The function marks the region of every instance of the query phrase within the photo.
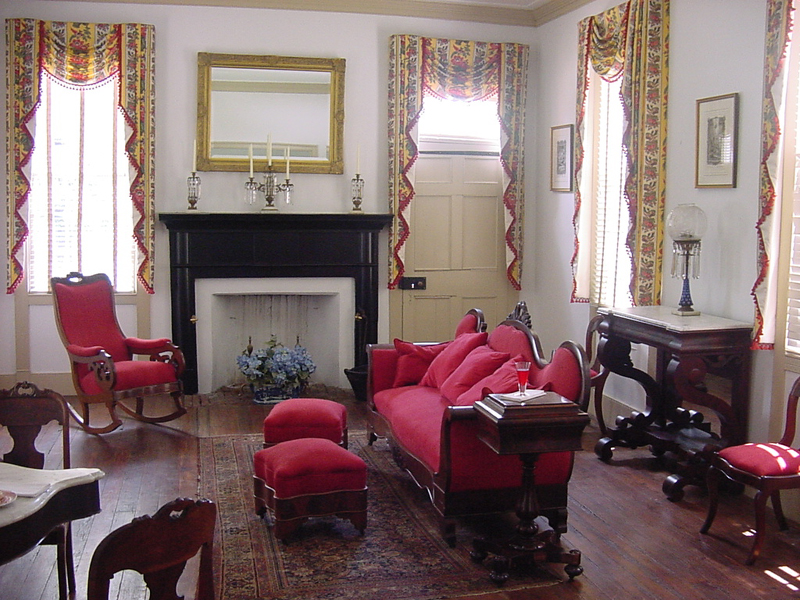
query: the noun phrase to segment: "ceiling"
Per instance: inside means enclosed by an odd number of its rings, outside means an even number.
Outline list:
[[[587,4],[593,0],[87,0],[98,2],[123,2],[127,3],[264,8],[405,16],[536,27]]]

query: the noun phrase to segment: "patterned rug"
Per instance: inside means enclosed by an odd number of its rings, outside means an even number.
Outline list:
[[[214,570],[218,588],[216,597],[221,600],[423,600],[464,596],[498,591],[498,587],[488,579],[488,565],[473,563],[469,556],[470,540],[476,535],[494,533],[507,524],[500,519],[479,519],[459,527],[458,545],[452,550],[441,538],[435,513],[426,496],[393,462],[388,445],[380,441],[371,447],[367,445],[365,431],[350,431],[350,450],[363,458],[368,466],[369,505],[367,530],[362,537],[349,521],[332,518],[309,520],[288,544],[276,540],[267,524],[255,515],[252,497],[252,455],[262,447],[259,435],[220,436],[199,439],[199,495],[214,499],[218,504],[219,522],[215,546]],[[562,581],[550,572],[533,567],[526,572],[517,569],[502,589],[508,591],[557,585]]]

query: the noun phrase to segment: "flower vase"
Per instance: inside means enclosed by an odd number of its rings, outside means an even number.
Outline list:
[[[294,388],[290,390],[286,390],[277,385],[267,384],[251,384],[251,388],[253,392],[253,403],[265,405],[277,403],[283,400],[299,397],[300,388]]]

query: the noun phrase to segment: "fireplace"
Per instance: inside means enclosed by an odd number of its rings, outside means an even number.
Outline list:
[[[186,369],[183,379],[186,393],[198,393],[198,376],[196,280],[254,278],[351,278],[354,282],[354,312],[352,326],[353,355],[356,366],[367,362],[364,344],[377,342],[378,294],[378,234],[392,219],[392,215],[376,214],[184,213],[160,213],[159,218],[169,230],[172,321],[172,335],[174,342],[182,348],[186,359]]]

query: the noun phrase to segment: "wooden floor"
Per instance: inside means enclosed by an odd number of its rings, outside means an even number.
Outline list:
[[[765,552],[753,567],[743,566],[752,539],[746,536],[752,523],[751,501],[745,496],[724,497],[710,536],[698,534],[708,502],[702,490],[689,487],[681,503],[669,503],[660,490],[666,473],[656,470],[647,450],[618,449],[609,465],[598,460],[591,450],[599,434],[593,427],[585,433],[584,452],[578,454],[570,489],[569,531],[563,539],[582,552],[585,573],[573,582],[526,592],[503,592],[480,596],[481,600],[527,600],[531,598],[597,600],[670,599],[727,600],[800,598],[800,531],[778,532],[771,514]],[[268,408],[247,404],[202,406],[190,397],[190,410],[183,418],[163,426],[147,425],[126,419],[123,429],[101,436],[89,436],[73,425],[71,429],[73,466],[99,467],[107,474],[101,481],[102,513],[73,524],[78,598],[84,597],[91,552],[108,532],[140,515],[153,513],[161,504],[180,496],[194,497],[197,489],[197,439],[204,436],[258,432]],[[0,600],[57,599],[54,548],[45,546],[0,568]],[[113,597],[125,600],[144,597],[138,579],[132,576],[117,582]],[[351,430],[363,425],[364,404],[349,402]],[[46,431],[39,449],[57,448],[57,431]],[[6,433],[0,430],[0,454],[9,450]],[[48,460],[57,461],[56,449]],[[191,585],[184,591],[191,597]],[[560,566],[553,569],[563,575]]]

